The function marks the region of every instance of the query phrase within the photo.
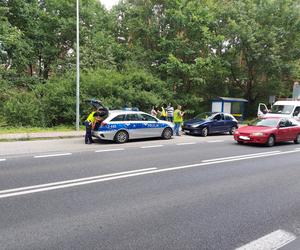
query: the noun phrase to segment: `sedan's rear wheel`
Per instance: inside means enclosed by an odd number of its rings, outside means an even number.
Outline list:
[[[202,128],[201,133],[202,136],[205,137],[208,135],[208,129],[209,128],[206,127]]]
[[[128,141],[129,137],[128,133],[127,132],[122,130],[123,131],[118,131],[115,136],[114,140],[118,143],[124,143]]]
[[[300,144],[300,134],[298,134],[295,139],[294,142],[296,144]]]
[[[271,147],[275,145],[275,138],[272,134],[268,139],[267,143],[265,144],[269,147]]]
[[[162,133],[162,138],[165,139],[171,139],[171,138],[173,134],[173,132],[171,128],[165,128]]]

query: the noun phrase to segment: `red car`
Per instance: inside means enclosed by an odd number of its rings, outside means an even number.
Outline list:
[[[263,119],[258,119],[250,125],[242,127],[235,131],[234,135],[234,139],[239,143],[253,143],[264,144],[270,147],[274,145],[277,142],[290,141],[294,141],[294,143],[299,144],[300,142],[300,123],[292,118],[267,118]]]

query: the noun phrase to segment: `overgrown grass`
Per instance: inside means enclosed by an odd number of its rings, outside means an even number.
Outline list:
[[[23,133],[27,133],[44,132],[63,132],[74,131],[76,127],[72,126],[61,125],[59,126],[49,128],[37,127],[0,127],[0,134]],[[80,130],[82,130],[85,128],[82,126],[81,125]]]

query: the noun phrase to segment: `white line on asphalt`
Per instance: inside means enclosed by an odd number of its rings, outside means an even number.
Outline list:
[[[0,161],[6,161],[6,159],[0,159]]]
[[[211,141],[206,141],[209,143],[213,143],[224,142],[224,140],[215,140]]]
[[[145,170],[145,168],[143,172],[137,172],[129,174],[125,174],[111,177],[98,179],[93,179],[96,177],[88,177],[92,180],[78,182],[78,180],[69,180],[67,184],[53,186],[54,183],[43,184],[37,186],[48,186],[44,188],[39,188],[27,190],[31,188],[27,187],[19,188],[28,191],[14,192],[12,190],[6,190],[0,191],[0,193],[3,193],[2,195],[0,194],[0,199],[10,197],[17,196],[34,193],[48,191],[57,189],[61,189],[71,187],[84,185],[101,182],[120,179],[132,177],[158,173],[170,171],[174,171],[184,169],[193,168],[197,167],[223,163],[228,162],[239,161],[249,159],[265,157],[277,155],[281,155],[299,152],[296,149],[291,151],[280,152],[276,153],[263,155],[257,155],[249,157],[240,158],[236,158],[211,162],[204,162],[195,164],[179,166],[175,167],[165,168],[161,169],[153,168],[153,170]]]
[[[42,155],[34,156],[34,158],[43,158],[52,157],[65,156],[72,155],[72,153],[59,153],[61,154],[56,154],[46,155]]]
[[[256,240],[236,249],[237,250],[275,250],[280,248],[295,240],[296,238],[297,237],[293,234],[283,230],[277,230]]]
[[[111,149],[97,150],[95,151],[96,153],[105,152],[120,151],[126,150],[123,148],[118,148],[116,149]]]
[[[127,171],[110,174],[101,175],[89,177],[82,178],[69,180],[57,182],[48,183],[44,184],[30,186],[17,188],[5,190],[0,191],[0,194],[12,193],[13,192],[28,190],[33,190],[35,189],[48,187],[62,185],[71,183],[75,183],[97,179],[105,178],[114,176],[118,176],[126,174],[136,173],[153,170],[158,169],[156,168],[144,168],[146,169],[142,169]],[[1,195],[0,198],[2,198]]]
[[[145,146],[139,147],[143,149],[152,148],[163,147],[163,145],[153,145],[149,146]]]
[[[241,158],[254,156],[261,155],[266,155],[271,154],[278,153],[281,151],[267,151],[269,152],[256,153],[252,154],[240,155],[227,157],[219,158],[212,159],[206,160],[201,161],[203,162],[213,162],[223,160],[230,159]]]
[[[195,142],[188,142],[184,143],[177,143],[176,145],[180,146],[185,145],[193,145],[197,143]]]

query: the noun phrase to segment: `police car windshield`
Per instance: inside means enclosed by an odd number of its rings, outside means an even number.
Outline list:
[[[277,114],[291,114],[292,110],[293,112],[293,108],[294,106],[292,105],[275,105],[270,109],[272,110],[268,113]]]
[[[260,126],[273,127],[277,127],[277,125],[279,121],[279,119],[257,119],[255,120],[248,125],[255,126]]]

